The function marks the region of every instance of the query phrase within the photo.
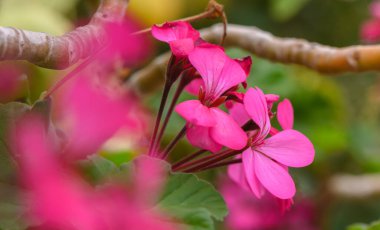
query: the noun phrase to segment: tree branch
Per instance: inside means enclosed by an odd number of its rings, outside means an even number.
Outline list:
[[[0,60],[26,60],[42,67],[56,69],[64,69],[74,64],[78,61],[87,57],[93,52],[103,46],[106,41],[105,32],[102,25],[107,22],[116,22],[121,20],[124,16],[128,4],[128,0],[101,0],[99,7],[88,25],[76,29],[62,36],[52,36],[45,33],[28,31],[10,27],[0,27]]]
[[[327,73],[359,72],[373,70],[380,70],[380,45],[360,45],[341,48],[330,47],[316,43],[309,42],[303,39],[285,38],[278,38],[269,33],[252,26],[231,25],[230,23],[225,43],[226,46],[238,47],[250,52],[260,57],[278,62],[299,64],[320,72]],[[217,24],[201,31],[203,36],[207,41],[217,42],[222,35],[222,24]]]
[[[329,180],[328,187],[331,193],[338,197],[353,198],[365,198],[373,196],[380,194],[380,174],[372,174],[356,175],[342,174],[340,175],[335,175]]]

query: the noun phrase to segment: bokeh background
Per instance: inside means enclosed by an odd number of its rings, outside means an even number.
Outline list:
[[[253,56],[253,66],[248,85],[261,87],[266,93],[273,93],[292,100],[295,111],[295,128],[306,134],[316,146],[316,160],[310,167],[294,170],[293,174],[298,186],[298,199],[307,199],[312,205],[314,210],[313,223],[316,229],[345,229],[348,225],[358,222],[368,223],[380,219],[380,196],[375,195],[351,198],[330,192],[329,182],[333,176],[341,174],[359,175],[364,174],[380,174],[380,73],[370,72],[357,74],[351,73],[339,75],[323,75],[299,66],[273,63]],[[370,18],[368,7],[371,1],[367,0],[225,0],[220,2],[224,4],[229,22],[246,25],[253,25],[282,37],[296,37],[323,44],[340,47],[364,43],[360,39],[360,26]],[[94,0],[0,0],[0,26],[10,26],[59,35],[79,25],[84,24],[96,9],[98,2]],[[12,76],[16,77],[0,81],[0,103],[14,100],[34,102],[44,90],[66,72],[43,69],[24,62],[0,63],[0,74],[11,65],[17,70]],[[139,21],[143,27],[192,15],[203,11],[207,4],[206,0],[132,0],[128,10],[130,15]],[[175,115],[170,124],[165,140],[170,140],[185,122]],[[144,101],[149,110],[154,113],[158,106],[160,94],[159,90],[146,97]],[[201,175],[218,185],[221,172],[215,170]],[[175,157],[192,150],[191,148],[184,140],[175,151]],[[250,54],[238,49],[227,49],[228,53],[235,58]],[[217,22],[219,20],[203,20],[193,24],[199,29]],[[127,160],[131,154],[135,154],[136,150],[126,148],[124,157],[113,157],[115,161]],[[156,43],[154,54],[164,52],[169,49],[163,44]],[[10,82],[15,86],[14,91],[3,86]],[[182,99],[190,96],[185,94]]]

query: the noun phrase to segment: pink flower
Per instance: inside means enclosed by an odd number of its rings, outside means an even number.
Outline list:
[[[313,230],[317,229],[314,225],[315,217],[315,208],[313,203],[309,200],[303,199],[297,202],[297,204],[291,210],[286,213],[282,213],[279,209],[279,203],[270,195],[265,195],[262,199],[258,199],[252,196],[250,192],[244,190],[235,183],[227,179],[223,179],[220,184],[220,190],[226,202],[229,212],[228,216],[225,220],[228,229],[235,230],[269,230],[292,229]]]
[[[27,190],[28,195],[24,197],[24,201],[29,205],[27,216],[31,221],[42,224],[38,229],[46,230],[55,229],[96,230],[133,229],[131,230],[148,229],[170,230],[177,229],[174,225],[163,219],[167,218],[151,208],[152,204],[147,202],[141,188],[154,189],[147,192],[152,192],[158,188],[162,181],[162,174],[157,168],[158,160],[150,158],[139,159],[136,165],[136,173],[138,177],[133,188],[127,188],[122,185],[105,185],[94,188],[81,179],[57,153],[58,148],[54,146],[51,138],[42,119],[35,115],[31,115],[21,120],[13,131],[12,140],[16,159],[20,167],[20,180]],[[142,173],[142,168],[147,168],[151,169]],[[131,192],[135,187],[140,188],[135,192]]]
[[[116,61],[122,61],[125,66],[136,66],[140,64],[150,55],[151,51],[152,45],[150,41],[146,35],[138,35],[140,36],[133,35],[134,32],[140,30],[138,23],[134,21],[129,17],[120,23],[110,23],[104,24],[104,29],[106,34],[107,44],[102,51],[98,53],[96,57],[98,61],[102,62],[103,64],[107,63],[111,65]]]
[[[303,167],[308,165],[314,160],[314,149],[312,143],[304,135],[297,131],[290,129],[282,131],[269,138],[265,139],[269,133],[271,128],[270,120],[268,112],[268,104],[265,96],[261,90],[257,88],[255,89],[251,88],[247,92],[244,98],[244,106],[248,114],[259,129],[250,134],[251,142],[251,146],[242,152],[242,165],[238,165],[230,166],[229,173],[230,177],[235,181],[250,189],[259,199],[264,194],[264,188],[277,197],[281,199],[289,199],[293,197],[296,191],[294,183],[287,169],[287,166],[294,167]]]
[[[129,113],[136,103],[129,96],[119,88],[114,88],[108,85],[104,82],[96,82],[92,79],[86,78],[86,76],[82,76],[77,78],[71,86],[65,93],[62,100],[62,116],[61,120],[67,139],[67,145],[65,149],[65,157],[76,158],[83,158],[90,154],[92,154],[121,127],[127,125],[133,127],[135,124],[134,120],[129,118]]]
[[[203,79],[199,76],[198,78],[198,76],[190,82],[186,87],[185,90],[192,95],[196,96],[199,94],[200,90],[201,87],[205,88]],[[239,63],[243,70],[245,71],[246,75],[247,76],[248,76],[251,68],[252,62],[252,61],[251,57],[248,56],[242,59],[233,59],[238,63]],[[242,82],[244,88],[246,88],[246,81]]]
[[[161,41],[166,42],[169,44],[172,51],[174,55],[179,57],[186,56],[195,48],[195,43],[200,37],[200,33],[192,27],[190,23],[181,21],[176,22],[168,22],[160,26],[154,25],[152,28],[152,35],[157,39]]]
[[[372,20],[366,22],[362,25],[361,30],[361,37],[364,41],[371,42],[376,42],[380,40],[380,20],[376,19],[372,19]]]
[[[220,150],[223,145],[236,150],[243,148],[247,142],[247,136],[237,123],[227,114],[217,107],[224,102],[225,98],[222,94],[246,80],[247,75],[244,69],[234,60],[228,57],[220,47],[209,44],[203,44],[195,48],[188,56],[191,63],[201,76],[203,80],[204,86],[200,93],[199,100],[191,100],[183,102],[177,105],[176,110],[188,123],[187,130],[187,137],[190,143],[198,147],[214,152]]]

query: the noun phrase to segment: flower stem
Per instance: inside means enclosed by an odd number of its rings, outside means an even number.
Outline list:
[[[191,154],[177,162],[172,165],[172,169],[175,169],[187,162],[197,157],[206,152],[208,151],[203,149],[201,150],[199,150]]]
[[[242,160],[240,159],[234,159],[232,160],[228,160],[212,164],[199,170],[195,171],[186,170],[185,172],[198,172],[207,170],[215,168],[229,165],[233,164],[242,163]]]
[[[186,131],[186,124],[172,141],[165,149],[162,153],[162,155],[161,159],[166,159],[170,153],[174,148],[180,139],[185,135]]]
[[[153,147],[153,150],[155,150],[159,149],[161,140],[168,123],[179,97],[183,91],[183,90],[186,85],[186,81],[184,77],[182,77],[180,82],[174,95],[169,108],[167,112],[163,123]]]
[[[149,154],[151,157],[154,153],[153,154],[154,145],[156,138],[159,126],[160,126],[161,119],[164,109],[167,99],[172,84],[170,83],[166,80],[160,104],[158,113],[156,119],[154,128],[152,136],[150,143],[149,150]]]
[[[207,161],[201,163],[201,164],[193,166],[183,171],[184,172],[191,172],[200,170],[205,168],[211,165],[238,154],[242,152],[240,151],[233,150],[229,150]]]
[[[148,155],[152,156],[158,154],[153,150],[155,150],[155,146],[157,134],[159,128],[166,103],[170,90],[172,86],[180,74],[176,70],[176,66],[177,60],[175,56],[173,55],[172,54],[167,65],[164,88],[160,103],[159,110],[157,115],[153,132],[149,147]]]

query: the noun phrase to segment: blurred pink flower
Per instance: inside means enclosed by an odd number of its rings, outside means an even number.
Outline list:
[[[305,199],[298,201],[296,205],[291,210],[286,213],[282,213],[279,209],[279,204],[276,200],[276,198],[270,195],[266,195],[259,199],[253,197],[249,191],[244,190],[239,186],[230,180],[225,179],[220,182],[220,190],[227,204],[229,211],[229,213],[225,221],[228,229],[235,230],[283,230],[290,229],[314,230],[318,229],[314,226],[315,216],[314,206],[310,201]]]
[[[100,60],[105,61],[109,63],[113,63],[116,57],[122,60],[126,66],[135,66],[142,63],[150,54],[152,49],[152,45],[146,34],[136,36],[132,34],[141,29],[139,25],[135,21],[130,18],[126,18],[122,23],[110,23],[105,25],[105,30],[107,34],[108,44],[103,51],[98,55]]]
[[[152,28],[152,35],[158,40],[168,43],[174,55],[180,57],[186,56],[195,48],[195,44],[198,39],[200,39],[200,33],[192,27],[190,23],[181,21],[176,22],[168,22],[160,26],[154,25]]]
[[[370,5],[369,9],[372,16],[377,19],[380,19],[380,1],[373,1]]]
[[[264,192],[264,188],[277,197],[281,199],[289,199],[293,197],[295,193],[295,186],[286,166],[297,167],[303,167],[308,165],[314,160],[314,149],[312,143],[304,135],[297,131],[293,130],[288,130],[282,131],[269,138],[265,139],[269,133],[271,128],[270,120],[268,112],[268,104],[265,96],[261,90],[257,88],[255,89],[251,88],[246,93],[244,99],[244,106],[248,114],[258,127],[258,131],[250,133],[251,139],[251,146],[242,153],[242,165],[235,165],[229,166],[229,174],[232,179],[246,188],[248,186],[255,196],[259,198],[263,196]]]
[[[209,44],[203,44],[195,48],[189,55],[190,62],[199,73],[203,79],[204,87],[200,93],[199,100],[191,100],[183,102],[177,105],[175,110],[179,114],[188,122],[187,129],[187,138],[192,145],[215,152],[219,151],[223,145],[233,149],[242,149],[246,144],[247,138],[245,133],[235,121],[226,113],[217,107],[224,102],[225,98],[223,94],[232,88],[245,81],[247,76],[246,71],[234,60],[230,58],[224,53],[223,49],[217,46]]]
[[[62,109],[62,119],[67,139],[67,145],[65,149],[65,157],[78,158],[84,158],[88,155],[93,153],[120,128],[125,125],[133,126],[134,122],[127,116],[131,106],[136,103],[123,91],[119,88],[108,87],[104,82],[98,83],[93,79],[87,78],[84,76],[79,76],[63,96]]]
[[[51,145],[52,141],[42,120],[36,116],[28,116],[19,122],[13,133],[13,147],[16,159],[20,166],[20,178],[27,190],[27,194],[24,198],[29,205],[28,216],[33,223],[40,225],[38,229],[48,230],[53,229],[98,230],[131,229],[157,229],[162,230],[177,229],[169,222],[165,221],[165,217],[155,211],[148,209],[144,199],[138,199],[142,191],[131,193],[126,187],[113,184],[94,188],[81,179],[60,157],[57,153],[57,148]],[[141,170],[137,170],[139,178],[134,185],[151,189],[158,189],[158,185],[164,180],[156,174],[157,170],[150,170],[143,175]],[[156,169],[157,160],[145,158],[139,161],[138,167]],[[156,185],[146,187],[147,181]],[[152,181],[152,176],[160,180]]]
[[[364,41],[369,42],[376,42],[380,40],[380,19],[373,19],[371,20],[366,22],[362,25],[361,30],[361,37]]]

